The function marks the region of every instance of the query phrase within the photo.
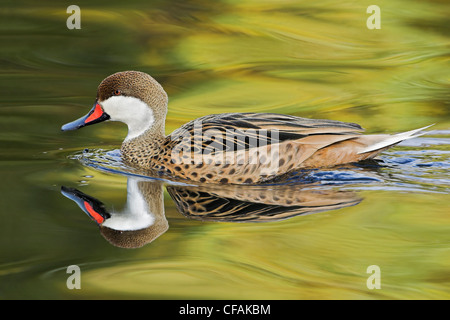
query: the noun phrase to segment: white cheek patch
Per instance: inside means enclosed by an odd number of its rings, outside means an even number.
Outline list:
[[[155,223],[155,213],[151,212],[144,197],[141,192],[138,186],[138,180],[134,179],[129,179],[127,185],[127,204],[123,211],[119,212],[111,212],[111,217],[105,220],[105,221],[102,225],[112,229],[124,231],[125,230],[138,230],[150,227]]]
[[[128,134],[125,140],[132,139],[140,135],[150,128],[154,123],[155,121],[152,110],[147,104],[138,98],[126,96],[113,96],[99,103],[105,112],[109,115],[111,121],[119,121],[128,125]]]

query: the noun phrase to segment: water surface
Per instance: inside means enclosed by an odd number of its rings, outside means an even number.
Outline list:
[[[139,1],[132,6],[123,2],[109,2],[107,7],[96,1],[81,1],[82,30],[66,29],[66,7],[49,1],[6,1],[0,12],[0,80],[2,91],[0,101],[1,221],[3,228],[0,238],[0,298],[7,299],[149,298],[157,299],[450,299],[449,141],[450,137],[449,96],[449,55],[448,4],[441,1],[378,1],[382,14],[381,30],[366,29],[366,8],[373,3],[366,1],[218,1],[196,1],[185,2],[173,1]],[[173,197],[173,184],[144,177],[123,167],[117,151],[127,129],[120,123],[104,123],[74,132],[60,132],[60,126],[86,113],[94,101],[97,84],[110,73],[131,69],[148,72],[164,86],[170,98],[166,130],[168,134],[185,122],[210,113],[231,112],[275,112],[300,116],[358,122],[370,133],[400,132],[435,124],[427,135],[406,142],[382,154],[379,162],[302,172],[282,183],[266,186],[276,195],[285,194],[311,201],[344,199],[343,205],[290,215],[278,208],[272,218],[260,223],[218,219],[217,214],[205,219],[184,214]],[[119,211],[125,207],[129,177],[147,179],[149,184],[161,183],[167,231],[139,249],[125,249],[114,245],[100,233],[97,225],[72,201],[62,195],[61,186],[72,187],[103,202],[108,211]],[[81,290],[69,290],[66,285],[68,265],[78,265],[82,271]],[[366,284],[369,265],[379,265],[381,272],[381,289],[369,290]]]

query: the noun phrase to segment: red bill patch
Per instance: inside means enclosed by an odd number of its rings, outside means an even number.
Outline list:
[[[103,111],[100,105],[98,104],[96,104],[94,111],[86,120],[85,118],[85,123],[88,123],[101,117],[103,113]]]
[[[84,201],[84,205],[86,209],[94,220],[99,224],[101,224],[105,219],[99,214],[94,210],[88,202]]]

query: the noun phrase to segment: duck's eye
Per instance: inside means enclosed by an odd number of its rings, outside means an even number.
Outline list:
[[[120,95],[121,93],[121,91],[119,90],[115,90],[114,93],[116,95]]]

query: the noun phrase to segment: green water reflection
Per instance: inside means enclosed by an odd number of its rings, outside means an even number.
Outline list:
[[[381,30],[368,30],[366,25],[368,1],[197,1],[165,1],[109,2],[107,6],[95,1],[78,1],[81,11],[81,30],[66,29],[67,4],[48,1],[5,1],[0,10],[0,76],[1,92],[0,101],[1,221],[3,228],[0,238],[0,299],[19,298],[98,298],[347,299],[450,299],[449,204],[449,50],[448,3],[441,1],[376,1],[382,12]],[[128,250],[113,246],[100,235],[97,226],[60,192],[62,184],[74,187],[103,201],[111,208],[122,208],[126,200],[126,177],[84,166],[70,156],[86,148],[111,150],[118,147],[126,133],[125,125],[109,122],[74,132],[60,133],[60,126],[84,114],[92,104],[98,83],[110,73],[130,69],[145,71],[152,75],[164,86],[170,97],[166,129],[168,133],[187,121],[211,113],[246,111],[251,112],[274,112],[360,123],[369,132],[405,131],[436,123],[433,134],[418,142],[398,147],[384,156],[390,165],[374,171],[376,184],[351,184],[363,202],[342,209],[261,224],[189,220],[180,214],[169,194],[164,192],[164,206],[169,229],[156,240],[140,249]],[[66,267],[72,264],[80,265],[82,272],[82,290],[69,290],[66,286]],[[369,290],[366,285],[369,265],[380,265],[382,290]]]

